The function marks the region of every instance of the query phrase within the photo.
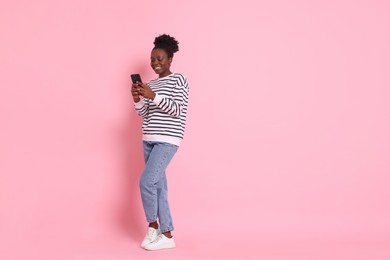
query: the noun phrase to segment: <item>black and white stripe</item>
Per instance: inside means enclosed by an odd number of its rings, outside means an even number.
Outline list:
[[[184,75],[180,73],[173,73],[167,76],[150,81],[148,84],[156,95],[153,101],[144,97],[140,102],[135,103],[135,108],[139,115],[143,117],[144,121],[142,126],[143,132],[143,140],[150,141],[157,141],[166,142],[178,145],[183,137],[185,128],[188,102],[189,87],[186,79]]]

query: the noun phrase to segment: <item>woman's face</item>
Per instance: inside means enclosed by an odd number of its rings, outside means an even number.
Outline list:
[[[172,61],[172,58],[168,58],[168,56],[164,49],[153,49],[151,55],[151,66],[155,73],[159,75],[159,77],[163,77],[168,75],[171,74],[170,69],[170,65]]]

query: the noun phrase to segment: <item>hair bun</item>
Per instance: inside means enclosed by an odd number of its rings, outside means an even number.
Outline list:
[[[180,50],[179,49],[178,45],[179,43],[175,38],[170,36],[171,35],[163,34],[157,37],[156,37],[154,42],[155,48],[160,48],[166,50],[168,54],[168,56],[172,57],[173,55],[173,53],[175,53]]]

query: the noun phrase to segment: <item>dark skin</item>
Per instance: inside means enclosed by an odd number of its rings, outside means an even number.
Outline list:
[[[156,48],[152,50],[150,64],[155,73],[158,74],[160,78],[167,76],[171,74],[170,68],[172,60],[172,57],[168,57],[168,55],[165,50]],[[155,98],[155,94],[152,90],[147,84],[138,82],[133,84],[132,85],[132,95],[135,102],[139,102],[141,97],[140,96],[153,100]]]
[[[152,68],[159,77],[160,78],[167,76],[171,74],[170,68],[172,60],[172,57],[168,57],[168,55],[165,50],[157,48],[152,50],[150,64]],[[154,100],[156,94],[152,90],[147,84],[138,82],[133,84],[132,85],[132,94],[134,102],[139,102],[142,96],[149,99]],[[159,227],[158,223],[157,221],[149,223],[149,227],[156,229]],[[169,238],[172,238],[171,232],[167,231],[162,234]]]

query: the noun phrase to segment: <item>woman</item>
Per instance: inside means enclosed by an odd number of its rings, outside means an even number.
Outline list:
[[[178,43],[176,39],[168,35],[164,34],[155,38],[154,45],[151,54],[151,67],[159,77],[146,84],[138,82],[132,85],[132,92],[135,108],[137,112],[143,119],[143,141],[145,165],[140,181],[140,188],[143,205],[147,221],[149,224],[146,236],[142,242],[141,247],[147,250],[156,250],[175,247],[175,243],[171,233],[174,228],[168,202],[167,193],[167,182],[165,170],[176,152],[183,137],[185,128],[187,109],[189,88],[185,76],[180,73],[172,73],[170,68],[174,53],[178,51]]]

